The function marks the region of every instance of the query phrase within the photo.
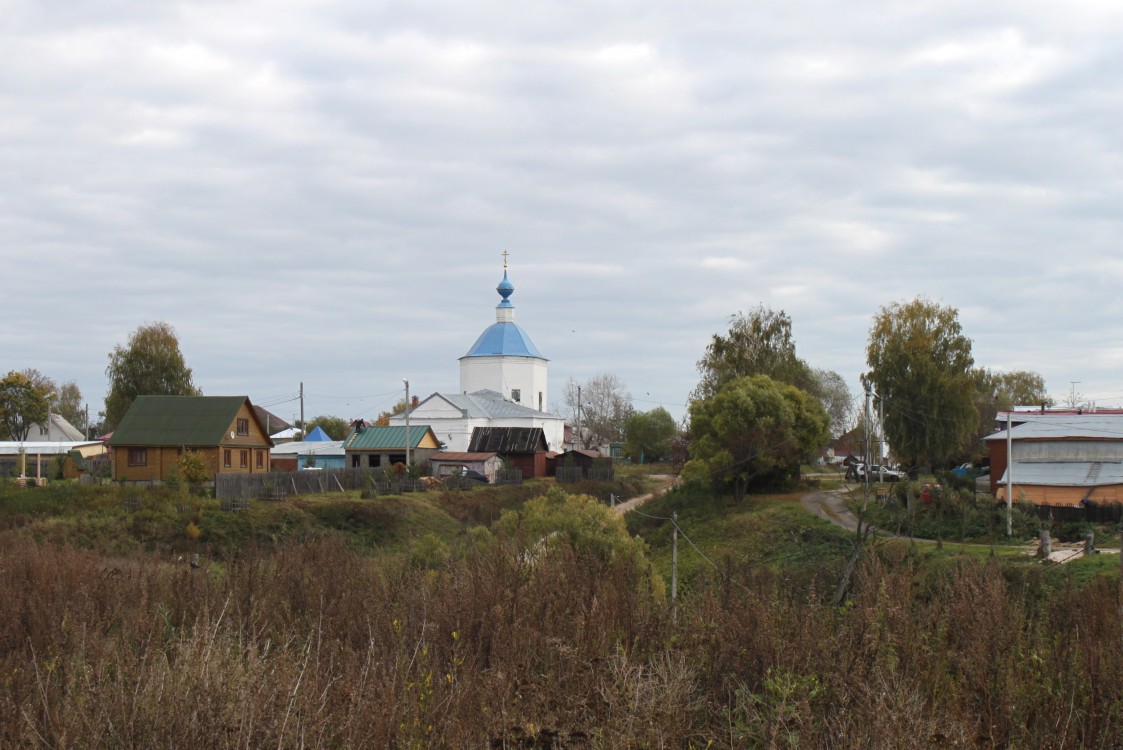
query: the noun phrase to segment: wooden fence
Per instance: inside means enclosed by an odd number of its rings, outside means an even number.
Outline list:
[[[555,475],[557,483],[572,483],[585,480],[596,481],[612,481],[614,477],[614,470],[612,466],[594,466],[584,469],[579,466],[558,466],[555,471]]]
[[[1089,501],[1082,505],[1074,506],[1033,505],[1033,510],[1039,518],[1063,522],[1118,523],[1123,519],[1123,504],[1117,503],[1101,504]]]
[[[219,500],[280,499],[290,496],[343,492],[362,489],[367,470],[362,468],[344,468],[340,469],[326,469],[315,471],[275,472],[252,474],[219,474],[215,480],[215,495]]]
[[[429,489],[467,489],[481,484],[458,477],[446,478],[443,484],[427,479],[393,479],[383,471],[358,468],[327,469],[315,471],[275,472],[255,474],[235,474],[219,475],[215,481],[215,496],[227,507],[233,500],[244,501],[254,499],[278,501],[304,494],[321,494],[369,489],[376,493],[395,494],[406,492],[423,492]],[[514,470],[497,474],[496,485],[523,484],[522,471]]]

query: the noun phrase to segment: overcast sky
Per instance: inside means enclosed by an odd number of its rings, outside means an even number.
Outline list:
[[[1038,371],[1058,398],[1074,390],[1102,404],[1123,403],[1123,253],[1119,243],[1123,189],[1123,3],[939,2],[479,2],[0,0],[0,255],[3,283],[0,370],[35,367],[58,381],[76,380],[94,413],[103,407],[108,353],[143,322],[172,323],[196,382],[207,395],[248,395],[288,419],[300,408],[291,399],[304,381],[307,416],[373,417],[400,397],[403,376],[417,395],[458,389],[458,360],[494,318],[504,250],[509,250],[517,318],[550,362],[550,402],[560,402],[565,381],[610,372],[624,381],[642,411],[661,403],[678,416],[697,379],[696,361],[733,313],[763,305],[790,313],[799,354],[812,365],[839,371],[857,392],[871,318],[882,306],[921,295],[957,309],[980,366]]]

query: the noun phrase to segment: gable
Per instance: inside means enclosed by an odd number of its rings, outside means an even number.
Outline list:
[[[464,417],[464,411],[440,394],[435,393],[409,411],[411,420],[443,419],[459,419]],[[404,415],[394,415],[393,422],[404,421]]]

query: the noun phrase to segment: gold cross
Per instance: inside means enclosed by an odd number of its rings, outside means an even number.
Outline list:
[[[504,263],[503,267],[506,272],[507,269],[507,259],[509,254],[508,251],[504,250],[502,254],[504,258]]]

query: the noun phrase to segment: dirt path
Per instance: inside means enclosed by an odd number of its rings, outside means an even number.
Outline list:
[[[674,487],[678,478],[670,475],[652,475],[651,478],[656,481],[659,485],[654,492],[629,499],[614,506],[614,510],[621,515],[640,507],[656,497],[668,491]]]
[[[854,513],[846,505],[846,496],[844,492],[835,490],[815,493],[805,495],[800,498],[801,505],[811,513],[823,518],[852,532],[857,530],[858,520]]]

